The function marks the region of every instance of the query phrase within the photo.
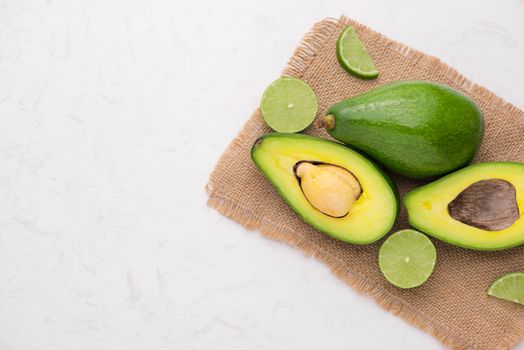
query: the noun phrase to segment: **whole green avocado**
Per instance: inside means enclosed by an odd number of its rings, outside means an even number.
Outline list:
[[[484,134],[484,121],[480,110],[471,99],[457,91],[446,86],[427,81],[402,81],[385,85],[349,99],[339,102],[330,108],[321,123],[332,137],[361,151],[378,161],[388,168],[404,176],[414,178],[428,178],[448,173],[469,163],[479,149]]]

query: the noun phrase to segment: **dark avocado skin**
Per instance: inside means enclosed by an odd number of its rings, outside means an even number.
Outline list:
[[[333,114],[335,121],[335,128],[326,130],[332,137],[363,152],[399,174],[413,178],[428,178],[448,173],[469,163],[478,151],[484,132],[484,124],[482,114],[474,102],[464,95],[448,87],[427,81],[403,81],[386,85],[349,99],[337,103],[328,110],[327,114]]]

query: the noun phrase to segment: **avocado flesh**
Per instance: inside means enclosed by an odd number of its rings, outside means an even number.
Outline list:
[[[425,81],[403,81],[382,86],[365,93],[337,103],[328,110],[325,122],[327,131],[332,137],[357,149],[401,175],[413,178],[428,178],[448,173],[467,164],[476,154],[482,140],[484,129],[482,114],[474,102],[464,95],[448,87]]]
[[[395,187],[378,168],[370,161],[358,153],[340,144],[307,135],[272,133],[262,137],[254,144],[251,154],[254,163],[269,180],[285,200],[303,220],[320,231],[340,240],[353,243],[364,244],[372,243],[386,234],[392,227],[395,221],[399,207]],[[296,164],[304,161],[314,163],[335,165],[345,169],[352,173],[361,186],[361,192],[348,213],[342,217],[334,217],[327,215],[316,208],[310,203],[304,194],[294,170]]]
[[[500,162],[489,162],[476,164],[457,171],[427,185],[418,188],[408,193],[403,200],[408,212],[409,220],[411,225],[426,233],[449,243],[462,247],[479,250],[497,250],[513,247],[524,243],[524,163]],[[498,211],[505,222],[497,222],[488,225],[484,223],[474,222],[467,223],[464,217],[450,215],[450,204],[464,195],[464,191],[485,181],[495,179],[509,183],[515,192],[502,189],[509,196],[500,203],[493,203],[493,210]],[[496,200],[493,194],[486,193],[485,187],[483,195],[485,200]],[[488,208],[491,203],[477,203],[474,207]],[[505,202],[516,201],[517,215],[512,205]],[[475,227],[484,225],[485,228]],[[473,212],[473,216],[479,214]]]

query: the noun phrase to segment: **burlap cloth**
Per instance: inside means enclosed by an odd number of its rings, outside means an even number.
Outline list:
[[[359,292],[370,296],[382,307],[432,335],[451,348],[462,349],[507,349],[524,337],[524,306],[486,297],[486,290],[492,281],[505,273],[524,270],[524,246],[498,252],[482,252],[463,249],[433,239],[437,249],[437,265],[429,281],[421,287],[410,290],[400,290],[387,283],[378,269],[377,251],[382,241],[369,245],[354,245],[335,240],[313,229],[300,220],[279,196],[271,185],[255,168],[250,158],[250,149],[256,138],[269,131],[257,109],[222,156],[211,176],[207,188],[209,196],[208,204],[223,214],[248,228],[260,230],[263,235],[298,248],[306,254],[311,255],[330,267],[334,274]],[[305,36],[282,74],[301,78],[312,86],[319,100],[318,116],[322,116],[328,107],[334,103],[392,81],[411,79],[430,80],[448,85],[469,95],[482,109],[486,124],[486,133],[481,150],[475,161],[507,160],[524,162],[524,112],[504,101],[486,89],[471,82],[440,60],[407,47],[347,18],[326,19],[316,24]],[[335,52],[336,39],[348,22],[354,25],[380,72],[379,78],[371,81],[360,80],[346,73],[338,64]],[[392,175],[401,194],[422,183]],[[395,230],[409,227],[404,209]],[[307,133],[327,137],[326,132],[308,129]]]

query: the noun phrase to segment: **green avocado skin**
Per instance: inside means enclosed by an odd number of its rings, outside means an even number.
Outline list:
[[[334,116],[335,127],[327,130],[332,137],[365,153],[400,175],[413,178],[428,178],[448,173],[469,163],[479,149],[484,134],[484,124],[481,112],[474,102],[463,94],[446,86],[426,81],[402,81],[383,86],[333,105],[326,113]]]

